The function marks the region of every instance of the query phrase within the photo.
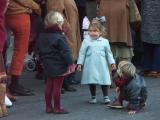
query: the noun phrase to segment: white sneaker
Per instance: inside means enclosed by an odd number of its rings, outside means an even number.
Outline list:
[[[104,99],[104,104],[107,104],[111,102],[111,101],[108,96],[105,96]]]
[[[5,104],[7,107],[11,107],[13,105],[9,98],[5,95]]]
[[[98,102],[97,101],[95,97],[93,100],[92,98],[89,102],[90,104],[94,104]]]

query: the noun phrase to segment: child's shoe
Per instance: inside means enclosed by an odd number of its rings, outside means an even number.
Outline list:
[[[46,113],[53,113],[53,108],[51,106],[50,108],[46,108]]]
[[[110,102],[110,100],[108,96],[104,96],[104,104],[109,104]]]
[[[123,108],[123,104],[118,100],[120,99],[115,99],[109,106],[109,107],[114,108],[120,109]]]
[[[61,108],[61,109],[58,110],[54,109],[53,112],[55,114],[66,114],[70,113],[66,110]]]
[[[89,102],[91,104],[96,104],[97,102],[96,98],[92,98]]]

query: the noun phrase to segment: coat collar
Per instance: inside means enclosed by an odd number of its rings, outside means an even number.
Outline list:
[[[45,30],[46,33],[51,33],[58,32],[62,33],[64,31],[57,26],[58,25],[52,25],[54,26],[47,27]]]

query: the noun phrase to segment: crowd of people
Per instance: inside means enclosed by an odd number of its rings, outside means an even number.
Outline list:
[[[46,82],[45,93],[46,113],[65,114],[69,113],[66,109],[62,109],[60,99],[61,101],[61,94],[64,90],[71,91],[76,91],[76,89],[70,86],[70,82],[75,82],[75,71],[82,71],[82,77],[81,84],[88,84],[91,95],[91,100],[88,102],[95,105],[96,101],[96,84],[101,86],[105,104],[109,104],[109,107],[114,108],[123,108],[123,100],[128,100],[128,114],[134,114],[143,108],[145,105],[147,97],[147,92],[145,80],[141,76],[137,74],[135,66],[139,68],[144,76],[153,77],[160,77],[160,59],[159,55],[160,47],[160,18],[158,14],[160,13],[160,1],[158,0],[153,1],[147,0],[132,0],[136,3],[141,14],[142,20],[132,25],[136,25],[131,27],[130,18],[131,0],[59,0],[1,0],[0,3],[0,117],[4,117],[8,115],[7,109],[5,103],[5,95],[7,95],[11,101],[16,101],[16,95],[23,96],[27,96],[34,95],[33,91],[25,87],[20,84],[20,77],[23,71],[24,63],[25,58],[28,52],[33,52],[36,59],[36,77],[41,78],[42,73]],[[14,45],[11,63],[8,70],[6,70],[6,50],[11,36],[10,31],[14,37]],[[108,95],[108,90],[112,82],[116,85],[116,89],[119,95],[112,103]],[[89,18],[89,26],[86,30],[82,29],[83,17]],[[102,21],[98,18],[102,16],[105,17],[105,21]],[[88,34],[84,38],[84,31]],[[52,105],[52,101],[54,101],[54,105]]]

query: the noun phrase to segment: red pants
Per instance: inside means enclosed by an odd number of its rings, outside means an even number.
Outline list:
[[[21,75],[22,69],[23,71],[24,60],[28,51],[28,46],[30,34],[30,15],[27,13],[20,13],[22,14],[10,15],[6,16],[6,23],[8,26],[12,31],[14,35],[14,49],[12,59],[10,70],[11,75]]]
[[[55,110],[59,110],[61,107],[60,101],[61,95],[61,90],[64,78],[65,77],[59,76],[58,77],[54,77],[50,78],[47,79],[47,82],[45,90],[45,94],[46,108],[50,108],[51,109],[53,108],[52,105],[52,98],[54,101],[54,107]]]

